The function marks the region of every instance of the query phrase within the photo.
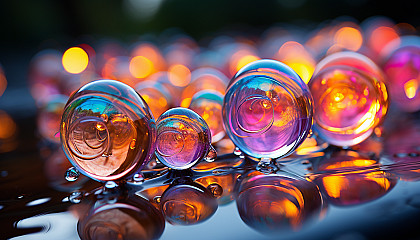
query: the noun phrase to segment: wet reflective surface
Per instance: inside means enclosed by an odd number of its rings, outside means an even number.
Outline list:
[[[74,182],[64,181],[64,174],[70,164],[65,158],[63,151],[53,145],[40,142],[32,136],[22,135],[27,137],[25,144],[19,144],[16,150],[0,154],[1,176],[0,217],[2,225],[1,239],[194,239],[198,236],[202,239],[405,239],[415,239],[419,237],[420,195],[420,160],[419,148],[420,124],[417,119],[419,114],[398,114],[399,118],[391,117],[385,121],[382,137],[372,136],[363,143],[346,150],[330,147],[322,151],[300,155],[294,154],[277,163],[279,171],[269,174],[264,174],[256,170],[256,162],[235,154],[220,155],[215,162],[202,161],[190,170],[169,170],[159,162],[149,163],[138,178],[125,184],[109,182],[101,184],[82,176]],[[21,131],[34,131],[35,121],[16,120]]]

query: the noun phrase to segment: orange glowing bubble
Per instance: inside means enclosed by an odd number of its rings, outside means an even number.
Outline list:
[[[382,26],[377,28],[373,31],[369,40],[369,44],[373,50],[377,53],[381,52],[382,49],[389,43],[394,40],[399,41],[396,39],[399,39],[399,35],[393,28],[389,27]]]
[[[143,56],[137,56],[133,58],[132,58],[130,62],[129,69],[133,77],[138,78],[145,78],[154,72],[154,65],[152,61],[151,61],[147,58]]]
[[[191,73],[189,69],[185,66],[181,64],[175,64],[170,67],[168,71],[170,73],[169,76],[169,81],[175,86],[179,87],[183,87],[187,86],[190,82],[191,78]]]
[[[338,30],[334,37],[335,42],[341,47],[347,49],[347,50],[358,51],[362,45],[363,41],[363,38],[361,33],[358,29],[351,27],[342,27],[342,28]]]
[[[410,99],[414,98],[416,96],[418,88],[418,83],[417,79],[412,79],[408,81],[404,84],[404,91],[407,97]]]
[[[0,111],[0,139],[8,139],[12,137],[13,137],[16,132],[17,127],[15,122],[13,120],[6,112],[2,111]]]
[[[89,62],[89,58],[88,55],[82,48],[78,47],[72,47],[65,51],[62,58],[62,64],[65,70],[70,73],[75,74],[77,74],[83,72],[87,67]]]

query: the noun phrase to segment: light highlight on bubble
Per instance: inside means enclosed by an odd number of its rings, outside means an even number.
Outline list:
[[[62,58],[62,64],[65,70],[70,73],[75,74],[77,74],[83,72],[87,67],[89,62],[89,58],[88,55],[82,48],[78,47],[72,47],[65,51]]]

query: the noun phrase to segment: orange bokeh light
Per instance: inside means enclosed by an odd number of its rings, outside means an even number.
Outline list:
[[[136,56],[131,59],[129,67],[130,72],[134,78],[145,78],[154,72],[154,65],[152,61],[147,58],[143,56]]]
[[[190,82],[191,78],[191,73],[189,69],[185,66],[181,64],[174,64],[176,65],[172,65],[168,70],[169,74],[169,81],[175,86],[179,87],[183,87],[187,86]]]
[[[376,28],[372,33],[369,40],[369,44],[373,50],[377,53],[381,52],[381,51],[387,44],[396,39],[399,39],[399,35],[393,28],[384,26],[383,26]]]
[[[7,87],[7,80],[4,74],[0,68],[0,97],[2,96],[5,91]]]
[[[361,33],[358,29],[351,27],[341,27],[336,33],[334,37],[335,43],[340,47],[353,51],[358,51],[362,45],[363,41],[363,38]]]

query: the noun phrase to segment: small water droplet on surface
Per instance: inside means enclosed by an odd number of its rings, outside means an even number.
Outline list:
[[[75,203],[75,204],[80,203],[83,197],[83,193],[79,191],[75,191],[74,193],[73,191],[69,197],[70,202]]]
[[[210,145],[210,149],[208,153],[204,159],[205,161],[209,162],[213,162],[217,157],[217,153],[213,146]]]
[[[276,162],[273,162],[271,158],[261,158],[261,159],[258,164],[256,169],[261,172],[265,174],[270,174],[275,172],[279,170],[275,163]]]
[[[153,198],[153,201],[156,203],[160,203],[161,201],[161,196],[157,196]]]
[[[406,153],[397,153],[393,156],[400,158],[406,157],[409,155]]]
[[[238,147],[235,147],[235,149],[233,153],[237,156],[239,156],[243,153],[242,152]]]
[[[417,157],[420,155],[417,153],[414,152],[407,154],[411,157]]]
[[[217,198],[221,196],[223,193],[223,189],[219,184],[215,183],[211,184],[206,188],[213,194],[213,196]]]
[[[105,184],[105,188],[108,189],[113,189],[117,187],[119,185],[113,181],[107,181]]]
[[[136,173],[132,178],[132,182],[137,183],[142,183],[144,182],[144,178],[142,174],[138,173]]]
[[[76,168],[74,167],[72,167],[68,169],[65,173],[65,179],[70,182],[74,182],[75,181],[79,178],[80,174]]]

